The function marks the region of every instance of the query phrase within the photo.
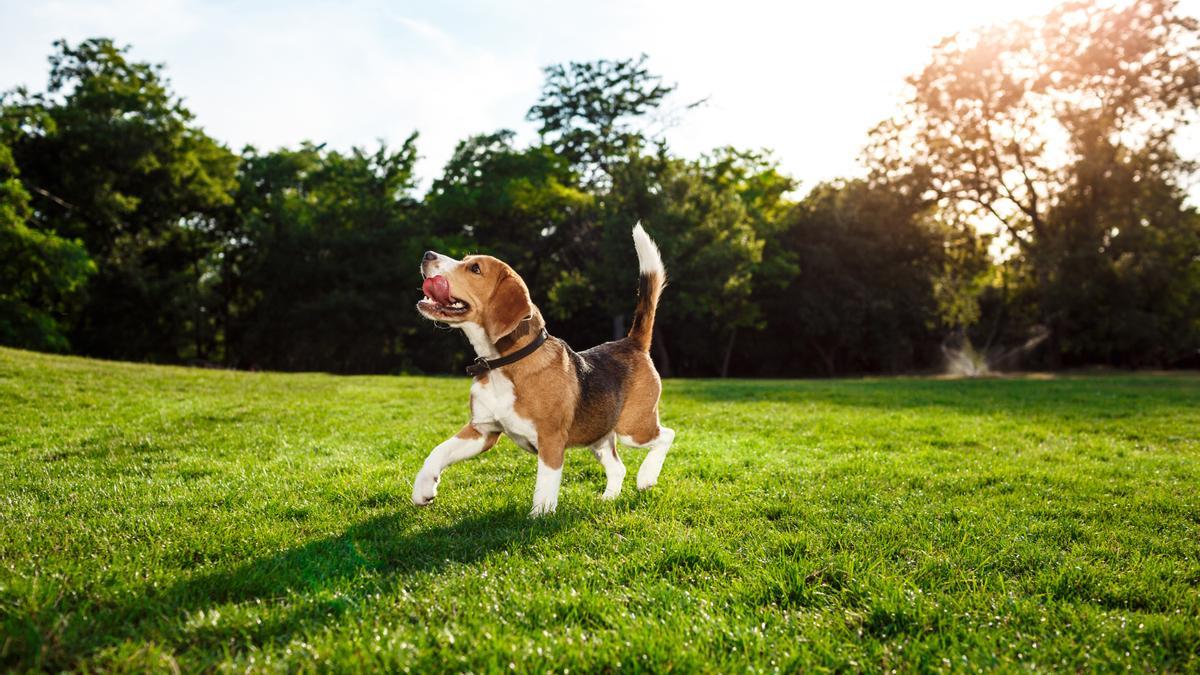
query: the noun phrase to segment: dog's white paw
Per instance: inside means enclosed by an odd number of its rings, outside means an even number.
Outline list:
[[[549,515],[554,513],[557,505],[556,501],[549,501],[535,502],[534,506],[529,514],[529,518],[539,518],[543,516]]]
[[[414,481],[412,499],[414,505],[421,506],[425,506],[432,502],[436,497],[437,493],[437,487],[440,477],[432,473],[422,470]]]

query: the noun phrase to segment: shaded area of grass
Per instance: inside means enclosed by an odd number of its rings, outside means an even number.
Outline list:
[[[657,489],[640,495],[631,484],[614,504],[599,501],[604,473],[585,450],[569,454],[559,514],[542,522],[525,519],[535,471],[532,459],[505,440],[482,458],[450,469],[434,506],[421,510],[408,506],[409,483],[428,450],[462,424],[468,383],[463,379],[250,374],[116,364],[0,350],[0,663],[8,667],[113,669],[180,668],[500,669],[743,670],[1038,667],[1048,670],[1111,668],[1196,670],[1200,664],[1200,379],[1187,375],[1121,375],[970,381],[908,379],[810,382],[680,381],[667,383],[663,417],[680,434]],[[628,466],[635,468],[642,451],[622,450]]]

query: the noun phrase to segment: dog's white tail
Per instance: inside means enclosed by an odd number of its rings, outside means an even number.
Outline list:
[[[628,337],[636,342],[643,351],[648,351],[651,344],[656,309],[663,289],[666,285],[666,273],[658,248],[639,222],[633,229],[632,233],[639,262],[639,278],[638,299],[631,328]]]

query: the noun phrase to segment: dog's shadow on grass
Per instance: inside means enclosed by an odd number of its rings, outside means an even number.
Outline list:
[[[290,591],[316,591],[329,587],[338,580],[360,576],[387,577],[438,569],[451,564],[471,563],[496,551],[523,548],[561,531],[578,519],[570,513],[562,513],[538,520],[530,519],[523,508],[503,508],[440,526],[423,526],[415,521],[411,512],[401,511],[375,517],[352,526],[340,534],[319,539],[294,548],[253,560],[228,571],[201,574],[186,581],[179,590],[183,597],[201,597],[210,602],[231,602],[278,597]]]
[[[285,642],[298,633],[334,619],[369,599],[374,593],[396,587],[424,572],[435,572],[452,565],[471,564],[499,551],[521,551],[572,527],[583,516],[568,511],[532,521],[523,508],[502,508],[442,526],[422,525],[410,509],[373,517],[339,533],[226,568],[199,572],[180,582],[116,608],[126,633],[113,638],[153,639],[194,647],[229,646],[231,642],[260,644]],[[236,611],[222,606],[252,604],[253,620],[238,621]],[[203,612],[220,607],[229,616],[214,621]],[[160,622],[164,615],[177,617],[178,621]]]

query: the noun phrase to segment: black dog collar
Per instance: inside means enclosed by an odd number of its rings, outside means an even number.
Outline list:
[[[479,356],[473,364],[466,368],[467,373],[475,377],[481,376],[491,370],[514,363],[528,356],[538,349],[549,337],[545,329],[542,329],[539,335],[527,345],[509,355],[490,360]]]

